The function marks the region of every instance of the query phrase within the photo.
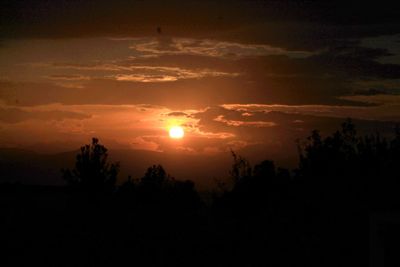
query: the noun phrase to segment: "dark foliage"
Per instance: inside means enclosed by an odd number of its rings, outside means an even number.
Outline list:
[[[220,186],[220,193],[214,195],[213,202],[205,204],[196,190],[193,182],[178,180],[169,175],[161,165],[152,165],[139,180],[128,177],[127,181],[117,187],[115,183],[118,172],[118,164],[108,164],[107,159],[107,149],[94,138],[91,145],[84,146],[78,154],[75,169],[62,172],[69,187],[37,187],[9,184],[0,186],[2,226],[1,233],[3,244],[17,252],[15,257],[11,252],[2,258],[1,266],[29,266],[34,263],[44,266],[279,266],[390,266],[397,258],[400,221],[400,129],[396,127],[394,137],[388,140],[378,133],[365,136],[358,135],[355,127],[349,119],[343,123],[342,128],[329,136],[323,138],[318,131],[313,131],[308,139],[298,144],[300,161],[298,168],[292,171],[276,167],[273,161],[265,160],[252,167],[249,161],[233,152],[233,160],[230,183]]]
[[[108,157],[107,148],[99,143],[98,138],[93,138],[92,143],[81,147],[80,152],[76,157],[76,162],[75,167],[72,171],[68,169],[66,170],[62,170],[64,180],[71,186],[78,188],[84,191],[101,192],[109,192],[113,191],[119,170],[119,163],[115,163],[109,164],[107,161]]]

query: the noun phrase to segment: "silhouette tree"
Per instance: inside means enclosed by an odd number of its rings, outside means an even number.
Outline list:
[[[369,228],[367,217],[372,213],[377,213],[400,209],[400,197],[398,193],[400,188],[400,177],[399,173],[400,159],[399,146],[400,134],[399,127],[395,128],[395,137],[389,141],[379,133],[364,135],[359,135],[352,121],[348,119],[342,124],[342,128],[329,136],[322,138],[317,131],[313,131],[305,144],[300,147],[300,161],[296,179],[301,181],[298,192],[304,192],[303,196],[299,198],[299,202],[304,202],[304,217],[308,219],[307,224],[313,227],[308,230],[316,235],[326,247],[326,256],[330,257],[334,255],[328,256],[329,246],[335,249],[339,247],[346,248],[354,255],[352,265],[359,263],[356,259],[368,250],[368,247],[363,247],[360,243],[367,243],[365,234]]]
[[[238,155],[233,151],[231,151],[231,152],[233,159],[233,163],[230,172],[230,174],[233,180],[234,184],[236,184],[242,180],[251,176],[252,171],[251,166],[248,160],[239,155]]]
[[[161,186],[170,178],[169,176],[161,165],[154,165],[150,167],[149,167],[146,172],[144,176],[142,177],[141,182],[143,184],[149,184]]]
[[[71,253],[66,249],[62,256],[50,254],[54,263],[60,258],[66,261],[65,265],[73,265],[80,261],[84,265],[109,266],[125,266],[127,260],[130,265],[149,265],[149,260],[154,259],[150,264],[156,266],[233,266],[239,265],[248,266],[367,266],[371,228],[376,228],[386,256],[398,251],[398,215],[400,208],[400,128],[396,127],[394,139],[378,134],[360,135],[351,121],[347,119],[337,131],[323,138],[318,131],[313,131],[305,143],[299,145],[300,162],[296,173],[276,167],[273,161],[265,160],[251,167],[248,160],[232,151],[233,163],[230,172],[233,183],[231,187],[223,187],[223,193],[215,197],[213,202],[204,204],[192,181],[177,180],[170,176],[161,165],[151,165],[139,180],[131,177],[114,191],[119,163],[108,163],[107,149],[94,137],[91,144],[83,146],[76,157],[74,170],[63,170],[64,180],[84,194],[69,194],[66,202],[64,188],[22,185],[18,184],[0,185],[0,207],[5,211],[1,235],[8,244],[62,244],[62,248],[76,247],[77,253]],[[26,266],[31,257],[12,257],[13,261],[21,259]],[[57,208],[58,213],[49,212],[48,203]],[[370,227],[376,218],[379,225]],[[42,199],[46,200],[46,206],[41,207]],[[125,249],[130,253],[121,253],[121,249]],[[33,254],[41,255],[35,249]],[[395,220],[390,220],[392,212]],[[379,215],[385,215],[381,221]]]
[[[307,143],[298,146],[300,156],[299,169],[301,175],[310,179],[315,183],[323,183],[330,182],[329,178],[327,179],[321,179],[321,177],[340,178],[344,178],[353,175],[358,165],[357,159],[359,158],[360,154],[358,150],[361,140],[359,136],[357,136],[354,124],[349,118],[342,125],[342,129],[337,131],[333,135],[323,138],[317,130],[312,131],[311,136],[307,138]]]
[[[72,171],[68,169],[62,171],[64,180],[70,185],[85,191],[110,192],[114,189],[119,169],[119,163],[107,163],[108,157],[107,148],[99,143],[98,138],[92,138],[92,143],[81,147],[79,153],[76,157],[75,167]]]
[[[256,165],[255,166],[253,172],[254,177],[262,178],[263,177],[267,177],[272,178],[276,176],[276,172],[274,162],[269,160],[265,160],[260,163]]]

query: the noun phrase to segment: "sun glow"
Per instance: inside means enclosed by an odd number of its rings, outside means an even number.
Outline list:
[[[179,139],[183,138],[184,134],[184,129],[180,126],[174,126],[169,129],[169,136],[174,139]]]

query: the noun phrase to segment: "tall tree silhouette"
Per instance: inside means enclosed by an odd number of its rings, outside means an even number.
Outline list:
[[[92,143],[81,147],[80,152],[76,157],[75,167],[72,171],[68,169],[66,170],[62,170],[64,180],[70,185],[85,191],[112,191],[114,188],[119,170],[119,163],[108,163],[108,151],[106,147],[100,144],[98,138],[92,138]]]

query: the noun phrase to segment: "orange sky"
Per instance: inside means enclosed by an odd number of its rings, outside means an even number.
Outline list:
[[[116,1],[112,6],[101,0],[95,5],[59,0],[54,3],[29,1],[22,5],[12,4],[2,7],[0,45],[0,147],[21,148],[50,153],[74,150],[95,136],[112,149],[126,148],[197,155],[211,155],[226,154],[231,148],[250,156],[286,158],[296,155],[295,139],[306,137],[311,129],[320,129],[325,133],[336,129],[346,116],[354,118],[362,131],[377,131],[389,132],[400,119],[400,31],[397,13],[389,8],[378,10],[367,4],[363,14],[349,3],[346,9],[340,5],[268,1],[238,2],[189,2],[183,5],[173,2],[131,2]],[[182,125],[186,136],[180,140],[172,140],[168,135],[168,129],[173,125]]]

